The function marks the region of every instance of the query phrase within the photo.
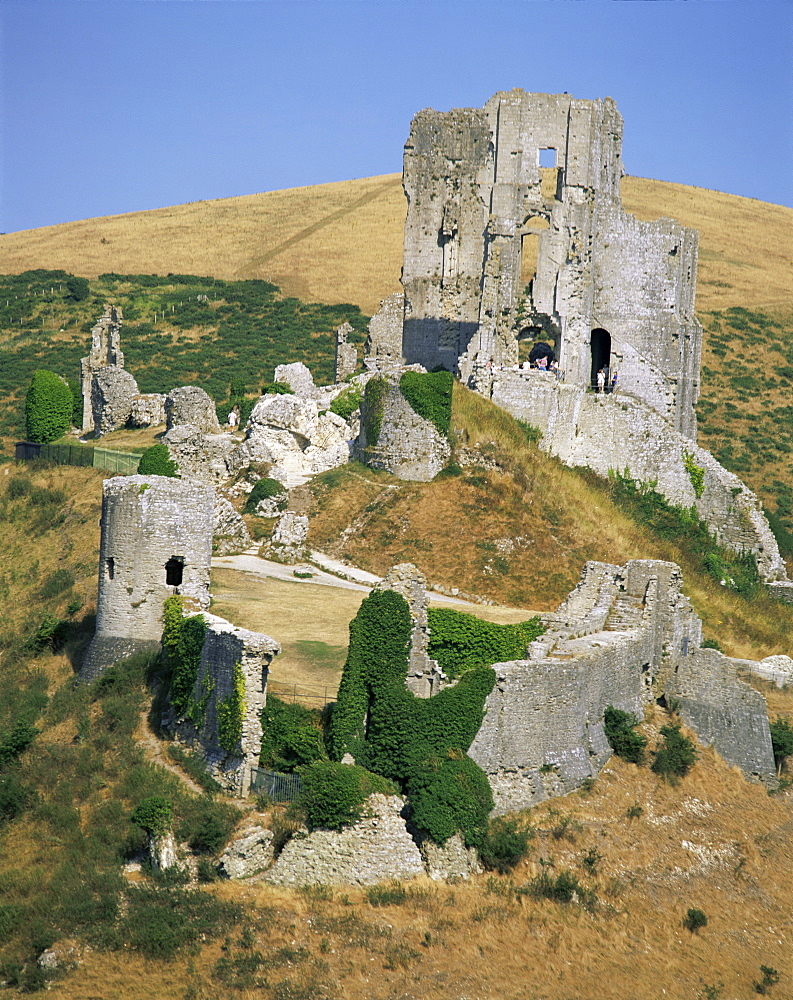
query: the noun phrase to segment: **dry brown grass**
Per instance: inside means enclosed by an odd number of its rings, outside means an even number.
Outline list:
[[[2,236],[2,271],[12,274],[30,268],[60,268],[92,278],[101,273],[189,273],[230,279],[254,277],[272,280],[288,294],[307,300],[331,303],[350,301],[370,314],[385,295],[398,290],[406,206],[399,174],[168,207],[151,211],[85,220]],[[668,215],[701,232],[698,308],[709,309],[740,305],[751,308],[792,302],[793,277],[793,210],[711,190],[628,176],[621,182],[625,208],[645,220]]]
[[[793,891],[793,803],[788,795],[770,798],[709,750],[702,750],[694,770],[675,787],[663,783],[648,770],[613,759],[588,793],[576,793],[533,808],[525,817],[537,830],[528,858],[510,878],[484,875],[451,886],[422,879],[407,884],[404,904],[373,908],[362,890],[346,887],[317,894],[248,883],[228,883],[210,890],[245,904],[254,944],[265,956],[275,956],[279,948],[305,949],[303,958],[265,971],[267,986],[233,991],[211,975],[218,958],[248,955],[235,933],[222,950],[220,942],[202,942],[199,953],[164,965],[129,955],[86,953],[83,965],[57,986],[57,996],[72,1000],[112,996],[125,1000],[236,997],[284,1000],[288,997],[390,1000],[405,998],[500,1000],[660,1000],[697,1000],[708,986],[724,983],[723,998],[751,997],[761,963],[776,968],[782,975],[774,996],[787,997],[792,979],[790,898]],[[553,874],[567,868],[598,895],[593,911],[514,894],[545,867]],[[693,935],[681,923],[690,906],[704,911],[708,925]],[[654,709],[643,728],[653,744],[666,715]],[[567,835],[557,839],[551,832],[566,816],[571,819]],[[600,857],[592,873],[583,862],[590,849]],[[639,805],[642,815],[629,819],[627,809]]]

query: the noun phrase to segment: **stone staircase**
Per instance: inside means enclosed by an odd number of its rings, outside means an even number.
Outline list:
[[[640,626],[644,609],[644,605],[641,599],[622,594],[616,598],[609,611],[603,631],[626,631]]]

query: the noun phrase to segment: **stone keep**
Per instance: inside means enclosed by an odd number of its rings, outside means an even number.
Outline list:
[[[565,382],[587,387],[600,367],[618,368],[622,389],[646,402],[689,438],[695,435],[702,330],[694,315],[698,235],[669,219],[643,223],[624,212],[620,198],[622,119],[613,100],[578,100],[568,95],[546,95],[515,90],[495,94],[482,109],[424,110],[415,116],[405,148],[403,182],[408,199],[403,274],[405,300],[403,349],[406,362],[457,370],[467,381],[478,363],[511,364],[517,360],[519,339],[545,340],[554,347]]]
[[[82,429],[84,434],[94,430],[94,412],[92,398],[92,387],[94,376],[99,370],[110,366],[123,368],[124,356],[120,348],[120,335],[122,323],[122,312],[120,308],[106,304],[105,311],[91,331],[92,342],[89,355],[80,361],[80,377],[83,400],[83,414]]]
[[[86,653],[80,676],[84,680],[91,680],[117,660],[138,651],[159,649],[163,626],[162,615],[164,600],[174,594],[184,595],[195,610],[207,609],[213,527],[214,488],[165,477],[136,475],[105,480],[103,492],[96,633]]]

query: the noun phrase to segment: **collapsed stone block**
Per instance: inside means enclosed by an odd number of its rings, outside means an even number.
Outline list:
[[[93,373],[91,385],[91,397],[94,431],[100,436],[124,427],[131,418],[134,401],[139,392],[137,383],[132,375],[119,366],[108,366],[97,370]]]
[[[372,392],[374,379],[369,382],[361,406],[361,429],[355,445],[355,453],[359,460],[373,468],[384,469],[401,479],[426,482],[432,480],[446,465],[452,453],[447,439],[442,436],[432,422],[418,415],[399,389],[399,374],[375,376],[381,382],[380,392]]]
[[[277,366],[274,375],[274,382],[288,385],[296,395],[314,398],[318,392],[314,383],[312,374],[308,367],[301,361]]]
[[[165,409],[168,432],[176,426],[188,424],[196,428],[203,434],[219,434],[221,430],[217,417],[214,402],[204,390],[196,386],[185,386],[172,389],[165,398]]]
[[[139,395],[133,399],[129,424],[134,427],[143,427],[156,426],[165,423],[165,395],[157,393]]]
[[[683,722],[697,733],[699,740],[706,745],[712,745],[726,761],[739,767],[746,775],[775,784],[776,774],[765,698],[739,678],[735,664],[717,650],[696,648],[689,656],[676,658],[664,685],[667,702],[674,704]]]
[[[113,663],[136,652],[159,650],[163,626],[163,602],[175,593],[184,596],[192,607],[199,609],[209,607],[209,579],[212,545],[214,490],[208,486],[196,485],[168,477],[136,475],[105,480],[103,486],[96,633],[85,655],[80,675],[81,680],[92,681]]]
[[[223,877],[230,879],[247,878],[264,870],[270,865],[274,857],[273,832],[260,826],[256,826],[243,831],[228,844],[219,859],[218,870]]]
[[[252,540],[242,517],[228,500],[222,497],[216,497],[214,513],[213,550],[218,555],[236,554],[243,551],[252,545]]]
[[[266,550],[268,555],[286,563],[292,564],[302,561],[306,555],[306,546],[309,524],[309,520],[307,516],[291,512],[286,512],[280,515]]]
[[[170,456],[176,463],[181,477],[189,481],[216,485],[229,477],[231,458],[237,445],[231,434],[210,434],[202,432],[197,426],[190,424],[178,424],[169,429],[162,437],[162,441],[168,448]]]

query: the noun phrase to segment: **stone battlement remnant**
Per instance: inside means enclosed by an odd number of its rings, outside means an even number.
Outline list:
[[[104,480],[103,491],[96,633],[86,653],[80,675],[81,680],[94,680],[107,666],[135,652],[158,650],[163,629],[163,601],[174,594],[183,595],[195,611],[209,607],[209,578],[214,517],[214,488],[165,477],[135,475]]]

